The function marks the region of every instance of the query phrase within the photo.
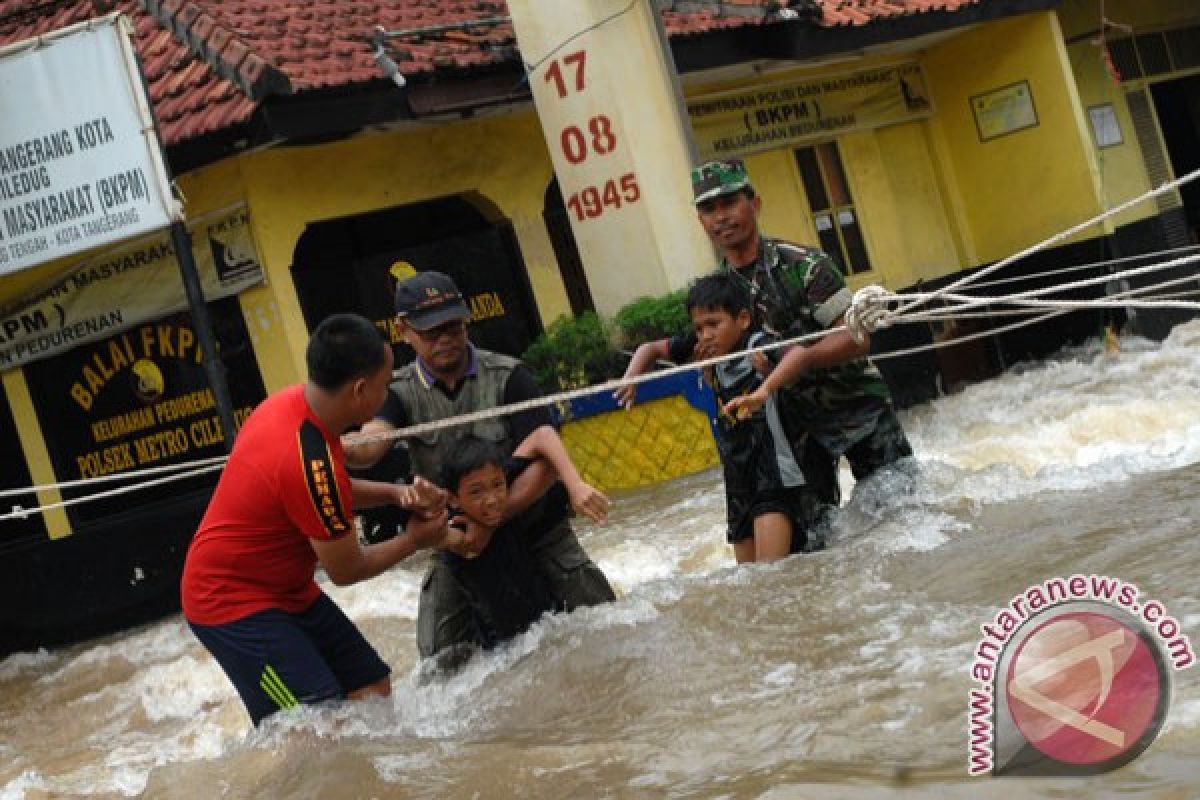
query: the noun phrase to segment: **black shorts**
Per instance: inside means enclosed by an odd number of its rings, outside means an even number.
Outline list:
[[[190,628],[223,669],[238,692],[254,724],[258,725],[264,717],[280,710],[345,698],[348,693],[375,683],[388,676],[391,670],[353,624],[329,597],[323,594],[302,614],[292,614],[276,609],[268,609],[223,625],[207,626],[189,622]]]
[[[833,506],[821,500],[814,489],[805,486],[753,493],[727,494],[728,520],[727,541],[731,544],[753,537],[754,520],[769,513],[781,513],[788,517],[793,527],[791,552],[810,552],[824,548],[825,530]]]

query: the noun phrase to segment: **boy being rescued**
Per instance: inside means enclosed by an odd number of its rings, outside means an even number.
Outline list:
[[[728,539],[739,563],[776,560],[793,553],[814,551],[824,547],[828,516],[834,506],[820,498],[837,496],[836,466],[821,448],[808,447],[808,436],[786,392],[776,392],[759,410],[739,415],[721,414],[717,427],[717,445],[723,469],[727,505]],[[754,325],[751,295],[740,279],[727,273],[717,273],[697,280],[689,291],[686,303],[698,339],[697,356],[705,360],[774,341]],[[748,352],[743,358],[722,362],[705,371],[722,408],[732,399],[754,391],[764,381]],[[768,360],[779,351],[774,350],[767,352]]]

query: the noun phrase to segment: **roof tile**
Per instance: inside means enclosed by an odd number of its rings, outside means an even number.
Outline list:
[[[135,22],[137,46],[165,144],[176,144],[247,121],[265,96],[384,80],[373,58],[373,34],[378,25],[391,32],[386,45],[405,75],[411,77],[447,70],[460,74],[514,61],[518,56],[512,25],[508,21],[432,33],[422,28],[507,17],[506,0],[148,0],[120,0],[115,4]],[[808,12],[810,0],[673,0],[662,14],[670,36],[691,36],[753,25],[768,25],[778,22],[777,8]],[[0,44],[38,35],[99,15],[93,0],[0,0]],[[951,12],[986,0],[814,0],[820,16],[812,21],[824,27],[863,25],[881,19],[939,11]]]

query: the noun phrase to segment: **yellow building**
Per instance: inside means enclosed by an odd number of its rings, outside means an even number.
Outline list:
[[[133,15],[144,73],[202,268],[248,283],[209,305],[237,417],[268,393],[301,379],[308,331],[328,313],[357,310],[390,332],[393,281],[413,270],[440,268],[459,280],[473,309],[473,337],[483,346],[518,354],[555,318],[594,308],[609,314],[637,297],[680,287],[713,266],[689,203],[686,166],[700,157],[744,157],[764,204],[763,227],[773,235],[821,245],[839,259],[853,288],[876,282],[893,289],[943,285],[964,271],[1005,258],[1200,166],[1200,10],[1189,0],[962,0],[934,10],[916,2],[632,3],[579,0],[580,9],[533,0],[430,4],[390,0],[366,12],[323,2],[296,13],[291,3],[76,2],[0,14],[0,43],[16,42],[115,6]],[[54,311],[57,285],[94,299],[121,276],[157,286],[180,281],[168,247],[154,239],[0,276],[1,487],[15,489],[191,461],[225,452],[181,289],[152,305],[141,289],[124,302],[151,315],[66,341]],[[183,551],[212,484],[211,474],[137,494],[0,522],[0,545],[25,553],[63,553],[89,564],[88,582],[52,583],[26,559],[4,561],[0,576],[16,607],[40,609],[0,621],[5,647],[57,641],[114,627],[171,607]],[[1106,260],[1197,243],[1200,197],[1194,185],[1142,204],[1004,270],[1010,279],[1078,263],[1104,275]],[[930,396],[938,383],[980,376],[1015,358],[1043,354],[1105,321],[1095,314],[1010,333],[989,346],[898,360],[885,371],[907,403]],[[534,13],[549,27],[593,20],[544,49],[521,16]],[[928,342],[956,332],[911,326],[880,338],[897,345]],[[84,494],[87,489],[49,488],[9,499],[27,508]],[[1139,316],[1144,331],[1161,333],[1174,317]]]

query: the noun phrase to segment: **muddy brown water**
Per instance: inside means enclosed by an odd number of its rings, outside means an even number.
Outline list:
[[[1200,795],[1200,668],[1175,672],[1171,707],[1162,734],[1144,755],[1113,773],[1087,778],[981,779],[966,775],[968,670],[984,624],[1024,588],[1052,577],[1094,573],[1119,577],[1162,603],[1193,639],[1200,639],[1200,544],[1200,324],[1192,323],[1161,344],[1127,338],[1118,356],[1087,346],[902,414],[918,454],[921,477],[911,491],[889,478],[858,489],[843,508],[829,550],[773,565],[737,568],[724,542],[720,474],[710,472],[619,496],[610,526],[579,526],[581,538],[622,595],[614,605],[546,618],[525,634],[450,675],[431,675],[416,662],[414,635],[419,559],[361,586],[330,590],[394,667],[394,696],[388,701],[292,714],[254,732],[225,677],[176,618],[59,651],[17,654],[0,663],[0,800],[56,797],[253,798],[728,797],[732,798],[1035,797],[1192,798]]]

